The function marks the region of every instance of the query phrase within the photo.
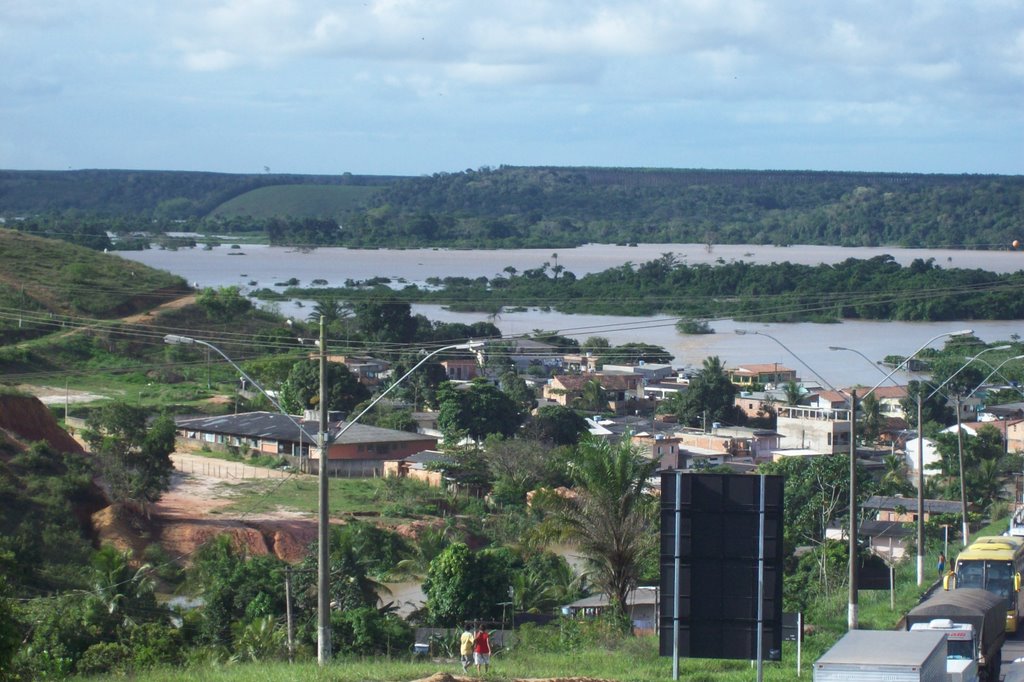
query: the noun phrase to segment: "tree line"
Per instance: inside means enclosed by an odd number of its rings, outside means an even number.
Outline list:
[[[834,321],[845,319],[876,319],[918,321],[974,319],[1021,319],[1024,315],[1024,301],[1017,293],[1024,282],[1022,272],[1001,274],[975,269],[943,268],[932,259],[917,259],[903,267],[887,254],[869,259],[849,259],[837,264],[804,265],[791,263],[754,264],[741,261],[688,265],[669,253],[642,264],[631,263],[577,278],[573,273],[549,262],[521,272],[509,267],[493,278],[440,277],[428,280],[429,288],[408,285],[397,291],[382,283],[351,282],[344,288],[289,288],[280,293],[263,289],[254,293],[258,297],[330,297],[347,301],[400,301],[442,304],[454,310],[499,313],[504,307],[529,306],[554,309],[561,312],[625,315],[669,314],[687,319],[752,319],[775,322]],[[707,331],[699,324],[694,331]]]
[[[0,213],[21,218],[49,215],[48,221],[68,224],[94,215],[114,223],[127,220],[146,232],[188,229],[213,235],[241,229],[293,246],[518,248],[575,246],[587,243],[681,243],[820,244],[850,246],[1005,248],[1016,238],[1024,202],[1024,176],[825,172],[533,167],[504,166],[419,177],[259,175],[124,171],[0,172]],[[254,188],[299,184],[348,184],[380,187],[355,204],[332,215],[280,215],[270,218],[214,217],[217,206]]]

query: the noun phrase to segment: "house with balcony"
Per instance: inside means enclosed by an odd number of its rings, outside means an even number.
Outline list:
[[[834,404],[831,398],[825,396],[818,405],[798,406],[778,406],[776,431],[781,437],[779,446],[783,449],[807,450],[821,454],[834,454],[849,451],[851,428],[850,412],[847,406],[842,408],[824,406]]]
[[[598,357],[589,352],[580,354],[567,354],[563,356],[563,360],[562,369],[570,373],[589,373],[597,371]]]
[[[774,389],[763,391],[742,391],[734,397],[734,405],[745,413],[748,418],[755,418],[767,413],[769,409],[775,410],[779,405],[787,404],[786,391],[779,389]]]
[[[756,386],[763,386],[770,385],[777,387],[788,382],[798,382],[796,371],[778,363],[755,364],[746,364],[733,368],[725,368],[726,373],[730,381],[741,388],[752,388]]]

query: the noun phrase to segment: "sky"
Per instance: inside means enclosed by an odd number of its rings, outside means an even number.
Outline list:
[[[1024,1],[1012,0],[1,0],[0,22],[0,168],[56,170],[87,168],[157,169],[257,173],[421,175],[503,165],[529,165],[1023,174],[1024,170]]]

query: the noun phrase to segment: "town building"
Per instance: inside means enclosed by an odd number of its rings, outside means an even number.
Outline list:
[[[583,396],[585,386],[590,382],[597,381],[605,393],[607,402],[606,409],[616,413],[623,413],[635,405],[643,396],[643,379],[640,375],[622,374],[609,375],[601,373],[591,374],[566,374],[556,375],[544,387],[543,398],[563,406],[572,406],[574,402]]]
[[[733,368],[726,368],[725,371],[730,381],[737,386],[748,388],[761,387],[768,385],[775,387],[788,382],[797,382],[797,376],[796,371],[778,363],[768,363],[764,364],[746,364]]]
[[[184,447],[191,449],[207,448],[265,455],[281,456],[308,473],[318,473],[321,453],[316,441],[319,423],[270,412],[250,412],[236,415],[176,419],[179,443]],[[332,436],[326,460],[330,476],[365,477],[384,475],[384,462],[399,459],[418,452],[436,448],[438,439],[428,436],[355,423],[339,436]],[[338,434],[348,423],[336,420],[328,422],[328,434]]]
[[[627,611],[635,632],[639,634],[653,634],[657,632],[658,614],[658,588],[653,586],[639,586],[630,592],[627,598]],[[602,593],[583,598],[562,607],[563,614],[576,618],[595,618],[599,616],[610,607],[610,598]]]
[[[836,404],[829,394],[834,392],[827,392],[818,397],[820,406],[778,406],[776,430],[781,437],[780,446],[785,449],[806,449],[822,454],[832,454],[849,451],[851,430],[850,413],[848,407],[841,409],[831,406]]]

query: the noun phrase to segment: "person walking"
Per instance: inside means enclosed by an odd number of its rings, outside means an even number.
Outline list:
[[[462,670],[468,674],[469,665],[474,661],[474,655],[475,635],[470,625],[467,623],[460,637],[460,651]]]
[[[476,633],[474,640],[474,659],[476,671],[479,677],[481,668],[482,665],[484,674],[488,672],[491,649],[489,641],[489,635],[481,624]]]
[[[938,556],[937,566],[939,578],[943,576],[945,565],[945,558],[944,553],[940,552]]]

